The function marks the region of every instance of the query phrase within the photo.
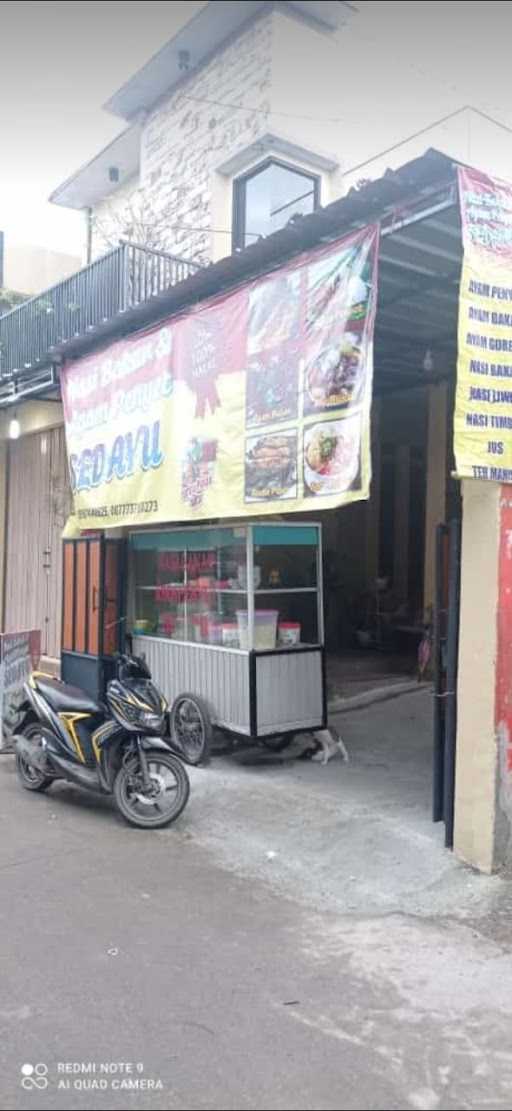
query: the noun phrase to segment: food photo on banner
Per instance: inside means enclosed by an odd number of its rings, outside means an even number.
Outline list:
[[[167,321],[144,333],[130,336],[101,351],[65,365],[61,374],[67,445],[77,521],[79,529],[269,514],[335,507],[370,496],[370,427],[379,230],[374,224],[321,249],[304,254],[287,266]]]
[[[457,381],[454,427],[454,447],[457,476],[510,483],[512,479],[512,185],[461,166],[458,170],[464,251],[459,304]]]

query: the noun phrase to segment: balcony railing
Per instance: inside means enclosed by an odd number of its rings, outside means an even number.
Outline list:
[[[104,323],[177,284],[199,269],[199,265],[160,251],[124,242],[83,269],[39,295],[24,302],[0,318],[0,395],[20,393],[17,383],[42,380],[41,372],[52,367],[66,342],[85,335]]]

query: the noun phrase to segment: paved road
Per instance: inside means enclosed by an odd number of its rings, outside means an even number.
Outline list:
[[[107,804],[67,787],[54,787],[46,796],[32,796],[18,788],[11,757],[0,758],[0,875],[1,879],[0,1104],[1,1108],[80,1108],[301,1109],[508,1108],[512,1106],[512,963],[504,926],[511,910],[503,904],[485,923],[401,913],[345,916],[331,906],[312,905],[271,886],[262,875],[228,868],[218,851],[218,827],[212,847],[194,835],[194,817],[201,802],[200,791],[175,829],[145,834],[126,827]],[[22,1079],[22,1065],[46,1065],[47,1088],[36,1089],[34,1072]],[[219,814],[225,803],[219,791]]]

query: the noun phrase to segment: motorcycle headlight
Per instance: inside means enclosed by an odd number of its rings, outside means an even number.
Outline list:
[[[152,729],[160,729],[162,722],[162,716],[151,711],[141,711],[139,717],[141,724]]]

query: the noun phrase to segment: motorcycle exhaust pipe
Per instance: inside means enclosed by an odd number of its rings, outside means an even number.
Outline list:
[[[45,750],[40,744],[28,739],[23,735],[13,735],[12,740],[16,752],[20,754],[31,766],[42,773],[47,774],[51,773],[51,768],[49,764]]]

